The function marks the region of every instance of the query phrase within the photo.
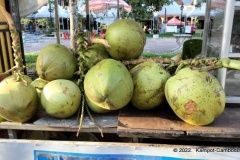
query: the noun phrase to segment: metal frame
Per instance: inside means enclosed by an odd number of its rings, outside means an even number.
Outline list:
[[[231,57],[232,54],[229,54],[229,50],[231,38],[232,29],[233,23],[233,19],[235,10],[235,6],[240,6],[240,2],[236,2],[236,0],[233,4],[233,1],[227,0],[226,3],[224,19],[224,25],[223,30],[221,47],[220,58],[226,58]],[[227,69],[225,68],[223,68],[218,70],[218,79],[223,87],[225,88],[226,79]],[[227,96],[226,99],[226,103],[240,103],[240,97],[234,96]],[[236,57],[239,57],[239,53],[238,56]]]

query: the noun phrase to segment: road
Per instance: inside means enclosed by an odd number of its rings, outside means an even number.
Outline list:
[[[171,52],[173,48],[175,48],[177,44],[175,39],[173,38],[157,38],[159,39],[151,38],[147,38],[145,48],[144,46],[144,51],[147,52],[158,53],[162,53]],[[23,37],[24,45],[24,53],[27,54],[32,53],[36,53],[40,51],[43,47],[48,45],[49,44],[56,43],[56,38],[49,38],[38,36],[25,36],[27,37]],[[60,43],[68,47],[70,47],[70,41],[68,38],[67,40],[62,38],[60,39]]]

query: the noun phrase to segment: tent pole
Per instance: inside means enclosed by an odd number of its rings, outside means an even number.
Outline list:
[[[55,12],[55,25],[56,31],[57,43],[60,44],[59,28],[59,22],[58,7],[58,0],[54,0]]]
[[[90,21],[89,8],[89,0],[86,0],[86,30],[90,31]]]
[[[117,19],[120,19],[119,10],[119,0],[117,0]]]
[[[64,21],[63,20],[65,19],[61,18],[62,28],[62,30],[66,29],[64,27]],[[61,31],[61,29],[60,24],[59,22],[59,27]]]

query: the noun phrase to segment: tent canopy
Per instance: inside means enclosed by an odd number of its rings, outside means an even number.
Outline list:
[[[91,11],[90,14],[93,18],[97,18],[95,20],[100,23],[103,23],[108,25],[115,21],[116,19],[117,21],[117,10],[116,8],[112,8],[110,9],[105,13],[97,13],[97,14]],[[84,17],[86,17],[86,11],[81,11],[80,9],[79,13]]]
[[[37,13],[34,13],[26,17],[29,18],[36,18],[34,19],[43,18],[48,18],[50,17],[49,6],[49,5],[45,6],[44,6],[37,11]],[[70,18],[70,15],[68,11],[62,8],[62,6],[58,5],[58,17],[61,18]],[[54,5],[52,5],[52,9],[51,16],[53,19],[55,16]]]
[[[89,3],[89,10],[92,11],[97,14],[98,13],[103,13],[107,12],[110,8],[117,8],[117,6],[118,8],[117,1],[119,1],[119,8],[123,8],[123,10],[127,12],[131,12],[131,6],[127,4],[124,0],[90,0]],[[85,11],[86,9],[86,5],[82,5],[80,9],[80,11]]]
[[[181,22],[181,21],[174,17],[168,21],[167,24],[168,25],[181,25]],[[185,23],[183,22],[182,22],[183,25]]]
[[[179,5],[175,2],[174,2],[170,5],[164,5],[162,8],[162,10],[158,12],[158,16],[164,16],[165,14],[165,8],[166,10],[166,15],[169,16],[179,16],[181,13],[180,5]],[[182,16],[186,16],[187,12],[187,11],[183,9],[182,12]]]
[[[49,1],[47,0],[18,0],[19,7],[20,17],[24,17],[32,13],[33,13],[39,9],[43,6]]]
[[[107,13],[103,14],[104,13],[100,13],[96,15],[96,21],[100,23],[103,23],[108,25],[112,23],[117,20],[117,9],[115,8],[111,8],[113,9],[109,9]]]
[[[187,14],[188,17],[192,17],[205,16],[206,10],[206,3],[201,3],[201,7],[198,7],[193,10]]]

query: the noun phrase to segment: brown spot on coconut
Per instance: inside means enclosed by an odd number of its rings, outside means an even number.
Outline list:
[[[186,111],[187,114],[193,114],[197,112],[197,106],[195,105],[197,105],[194,101],[190,100],[191,101],[188,101],[184,107]]]

